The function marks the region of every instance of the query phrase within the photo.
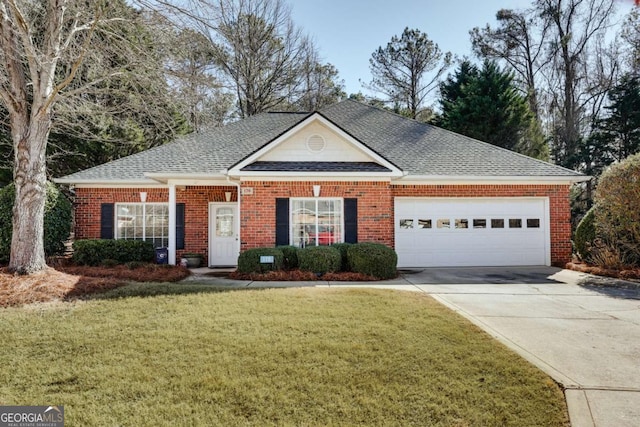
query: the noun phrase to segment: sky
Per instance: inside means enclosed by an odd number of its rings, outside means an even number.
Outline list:
[[[449,51],[459,57],[467,56],[474,60],[468,31],[475,27],[483,27],[489,24],[494,28],[496,12],[501,9],[525,9],[531,5],[532,0],[314,0],[289,0],[292,10],[293,21],[299,26],[314,40],[324,62],[328,62],[336,66],[345,84],[346,94],[361,92],[369,94],[360,84],[359,79],[367,83],[372,79],[369,70],[369,58],[378,47],[386,45],[394,35],[400,36],[405,27],[416,28],[425,33],[445,52]],[[618,0],[618,10],[625,14],[632,8],[633,0]]]

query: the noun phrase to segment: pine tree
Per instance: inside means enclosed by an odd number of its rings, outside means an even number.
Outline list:
[[[513,74],[502,71],[495,62],[486,60],[481,70],[467,61],[461,63],[458,70],[441,85],[441,95],[440,104],[443,112],[437,124],[445,128],[488,143],[538,158],[547,159],[548,151],[539,128],[525,98],[513,84]]]

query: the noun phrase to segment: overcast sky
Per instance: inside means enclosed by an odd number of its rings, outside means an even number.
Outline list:
[[[473,27],[483,27],[488,23],[495,26],[495,13],[502,8],[521,9],[531,6],[532,0],[315,0],[289,0],[292,7],[292,14],[294,22],[313,38],[325,62],[329,62],[336,66],[344,80],[347,94],[359,92],[367,93],[358,81],[370,82],[371,77],[369,71],[369,59],[373,51],[389,42],[393,35],[401,35],[405,27],[416,28],[428,34],[429,38],[438,44],[442,51],[449,51],[458,56],[472,56],[469,32]],[[633,0],[617,0],[619,12],[626,14],[632,8]]]

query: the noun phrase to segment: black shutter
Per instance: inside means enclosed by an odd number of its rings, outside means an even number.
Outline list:
[[[185,248],[185,203],[177,203],[176,206],[176,249],[180,250]]]
[[[276,237],[275,242],[276,246],[286,245],[290,245],[289,238],[289,198],[276,198],[276,210],[275,214],[276,226]]]
[[[357,224],[358,220],[357,207],[357,198],[344,198],[344,217],[345,239],[345,243],[357,243],[358,241]]]
[[[114,204],[110,203],[101,203],[101,220],[100,239],[114,239]]]

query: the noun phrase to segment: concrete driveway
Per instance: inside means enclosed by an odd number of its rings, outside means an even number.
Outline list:
[[[607,289],[600,286],[606,280],[575,272],[545,267],[527,268],[505,268],[422,269],[404,272],[403,279],[417,290],[428,293],[445,305],[464,316],[547,373],[565,388],[572,426],[596,426],[601,427],[640,426],[640,293],[638,288],[626,282],[626,289]]]

